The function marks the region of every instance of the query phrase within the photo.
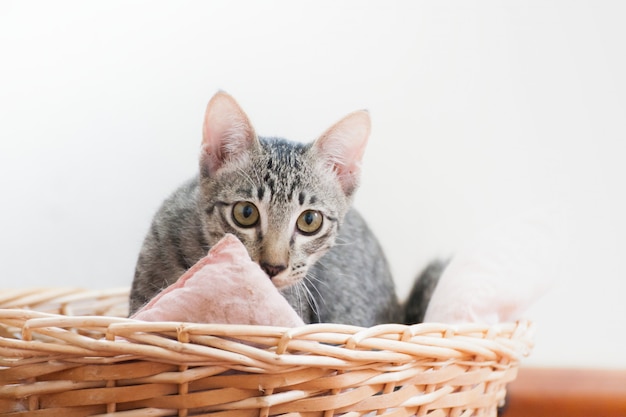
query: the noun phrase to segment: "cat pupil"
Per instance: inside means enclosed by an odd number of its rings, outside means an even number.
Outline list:
[[[246,205],[243,209],[243,213],[242,213],[245,218],[249,218],[253,214],[253,210],[251,206],[250,205]]]
[[[304,219],[307,224],[310,225],[313,223],[314,219],[314,214],[311,212],[306,212],[305,215]]]

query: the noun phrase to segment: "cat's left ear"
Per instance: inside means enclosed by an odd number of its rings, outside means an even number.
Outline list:
[[[344,192],[347,196],[351,196],[359,185],[362,158],[367,144],[371,129],[371,124],[369,112],[364,110],[351,113],[332,126],[318,139],[314,142],[313,147],[337,176]]]

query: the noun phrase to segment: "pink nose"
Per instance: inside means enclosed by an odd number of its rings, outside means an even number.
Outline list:
[[[265,263],[261,263],[261,267],[267,274],[270,278],[272,278],[280,273],[286,269],[286,265],[273,265],[263,262]]]

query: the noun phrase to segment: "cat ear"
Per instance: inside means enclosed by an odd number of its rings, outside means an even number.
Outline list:
[[[232,162],[243,162],[248,158],[249,152],[253,147],[258,145],[258,140],[249,119],[234,99],[227,93],[220,91],[213,96],[207,106],[203,127],[203,138],[200,164],[203,175],[210,176],[216,172],[226,164]]]
[[[351,113],[335,124],[316,140],[313,146],[328,166],[337,176],[345,194],[349,196],[353,194],[359,183],[362,158],[365,150],[371,129],[371,123],[369,114],[365,109]]]

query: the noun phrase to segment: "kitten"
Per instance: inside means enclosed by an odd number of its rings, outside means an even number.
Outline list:
[[[360,215],[350,206],[359,182],[361,161],[370,132],[370,119],[366,110],[351,113],[331,127],[313,143],[302,144],[275,138],[258,137],[244,112],[230,95],[219,91],[209,102],[205,115],[199,174],[176,190],[163,204],[155,216],[139,255],[131,292],[130,309],[132,314],[164,288],[173,283],[227,233],[235,234],[243,243],[252,259],[257,262],[306,323],[329,322],[368,326],[380,323],[403,321],[404,314],[398,302],[386,259],[378,242]]]

